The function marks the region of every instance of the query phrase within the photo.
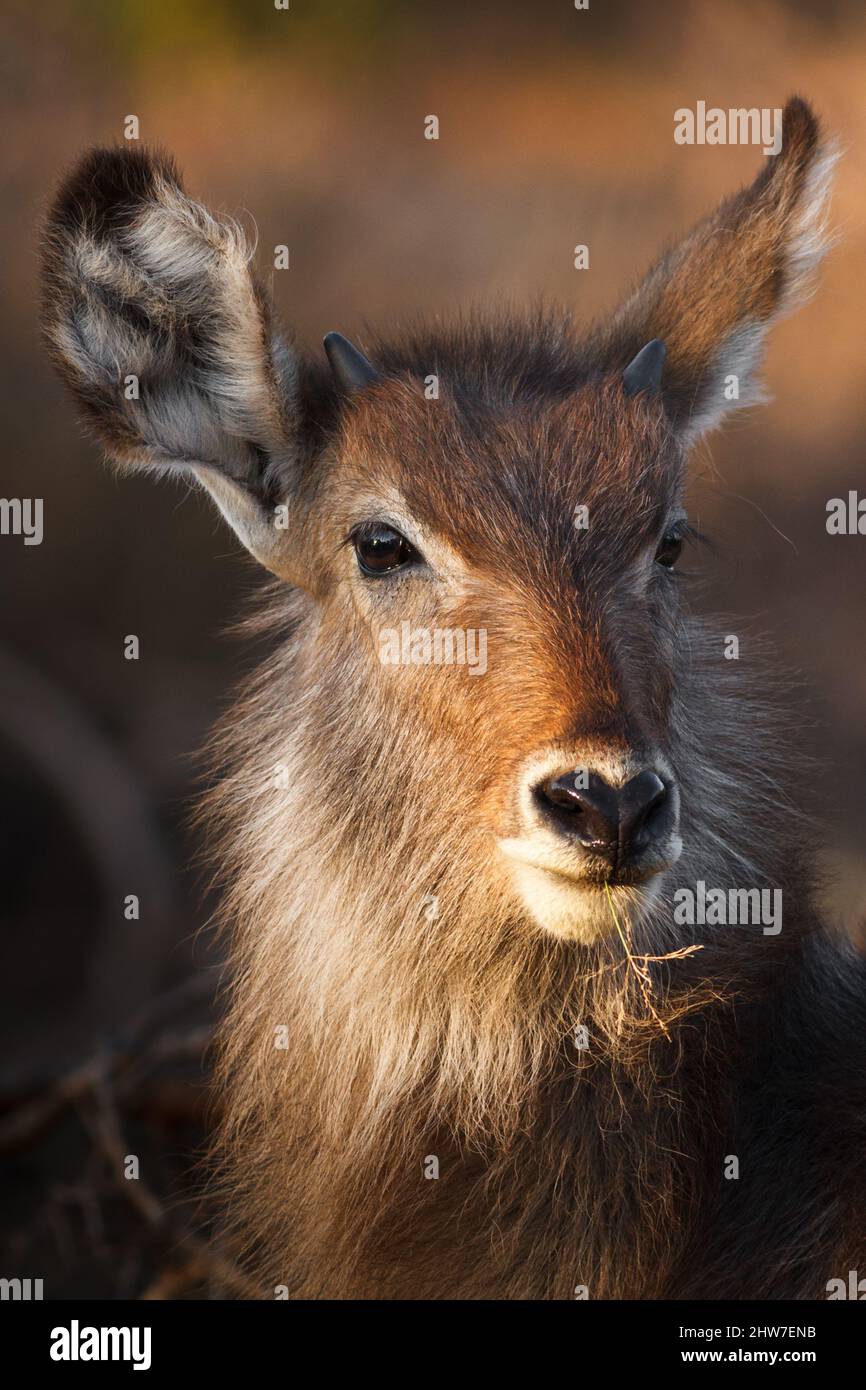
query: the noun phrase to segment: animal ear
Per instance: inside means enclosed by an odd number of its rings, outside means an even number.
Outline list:
[[[88,154],[63,184],[48,217],[43,246],[44,327],[54,358],[86,417],[111,456],[123,466],[192,475],[206,487],[246,548],[273,573],[291,579],[286,519],[298,469],[297,373],[294,359],[272,328],[267,304],[250,271],[251,252],[239,226],[216,217],[186,195],[171,159],[130,148],[96,150]]]
[[[781,151],[768,161],[752,185],[731,197],[661,259],[591,348],[609,368],[622,367],[626,394],[660,387],[669,414],[687,445],[717,424],[728,412],[763,399],[757,375],[767,328],[807,295],[824,250],[827,198],[836,151],[822,141],[817,119],[804,101],[793,97],[784,108]]]

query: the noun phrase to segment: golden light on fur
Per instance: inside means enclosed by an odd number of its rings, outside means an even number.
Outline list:
[[[806,103],[787,104],[782,153],[661,260],[609,322],[583,336],[565,311],[475,318],[363,346],[374,368],[354,390],[280,335],[254,279],[242,233],[189,200],[169,160],[132,151],[97,151],[65,182],[49,221],[45,255],[47,335],[62,372],[97,435],[122,463],[182,472],[204,483],[246,546],[277,576],[254,624],[274,650],[228,711],[213,744],[214,785],[200,813],[215,843],[233,970],[216,1087],[226,1113],[217,1141],[223,1199],[265,1298],[284,1284],[294,1297],[563,1298],[584,1284],[592,1297],[816,1296],[831,1273],[863,1257],[863,1078],[847,1063],[862,1010],[863,969],[816,930],[785,686],[772,662],[726,663],[716,625],[692,617],[664,557],[683,542],[686,448],[729,410],[759,397],[757,368],[766,329],[807,292],[820,254],[831,153]],[[673,920],[674,889],[699,879],[724,887],[783,886],[785,931],[686,929]],[[463,663],[380,661],[381,633],[484,632],[486,668],[477,678]],[[629,863],[603,832],[604,815],[646,776],[661,789],[655,828]],[[363,571],[358,544],[372,525],[415,558],[380,580]],[[585,765],[602,830],[585,836],[590,797],[557,807],[550,784]],[[623,372],[657,339],[646,389],[625,390]],[[724,1156],[741,1152],[748,1181],[725,1183]],[[730,372],[741,378],[739,400],[730,403],[722,387]],[[120,391],[129,371],[143,383],[136,402]],[[422,390],[430,372],[441,382],[436,401]]]

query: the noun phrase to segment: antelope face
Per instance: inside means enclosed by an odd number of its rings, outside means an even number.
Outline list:
[[[750,187],[725,203],[660,262],[606,328],[581,339],[566,316],[478,323],[379,345],[368,360],[337,334],[325,339],[330,367],[287,346],[275,331],[241,232],[188,198],[171,163],[131,148],[91,153],[63,185],[48,221],[44,259],[46,333],[60,368],[91,425],[121,464],[189,475],[205,486],[250,553],[298,593],[286,727],[295,719],[306,758],[295,814],[314,808],[334,856],[440,877],[462,861],[464,885],[480,878],[521,917],[560,936],[587,941],[611,931],[616,913],[635,921],[650,909],[687,836],[688,805],[679,792],[676,732],[689,660],[676,565],[689,530],[681,495],[686,448],[726,413],[757,398],[755,370],[765,329],[805,289],[816,258],[829,168],[812,112],[796,98],[785,109],[782,147]]]
[[[611,907],[631,918],[652,902],[665,871],[679,856],[679,797],[668,730],[680,641],[678,560],[689,530],[680,496],[682,456],[652,378],[630,394],[620,372],[577,389],[564,400],[529,402],[467,396],[456,362],[453,388],[442,366],[439,399],[426,399],[419,375],[405,367],[377,380],[368,377],[346,406],[332,461],[319,470],[320,552],[335,557],[326,589],[327,631],[348,633],[341,676],[376,713],[366,728],[394,769],[392,798],[420,825],[436,826],[443,804],[490,850],[491,866],[534,922],[559,935],[588,939],[613,927]],[[406,727],[423,754],[403,764],[392,752]]]

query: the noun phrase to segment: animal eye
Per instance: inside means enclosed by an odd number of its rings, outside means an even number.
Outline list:
[[[365,528],[353,535],[352,540],[361,572],[370,577],[380,577],[405,567],[418,559],[418,553],[398,531],[386,524],[377,524]]]
[[[654,557],[656,562],[664,568],[670,570],[674,568],[681,554],[685,538],[681,532],[672,530],[663,537]]]

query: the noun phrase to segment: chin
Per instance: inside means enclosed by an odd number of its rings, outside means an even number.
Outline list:
[[[622,928],[634,927],[646,916],[659,894],[664,874],[660,871],[637,885],[611,885],[608,894],[604,885],[591,882],[580,882],[542,867],[519,864],[513,867],[515,885],[525,908],[537,925],[558,939],[590,944],[618,933],[614,915]]]

